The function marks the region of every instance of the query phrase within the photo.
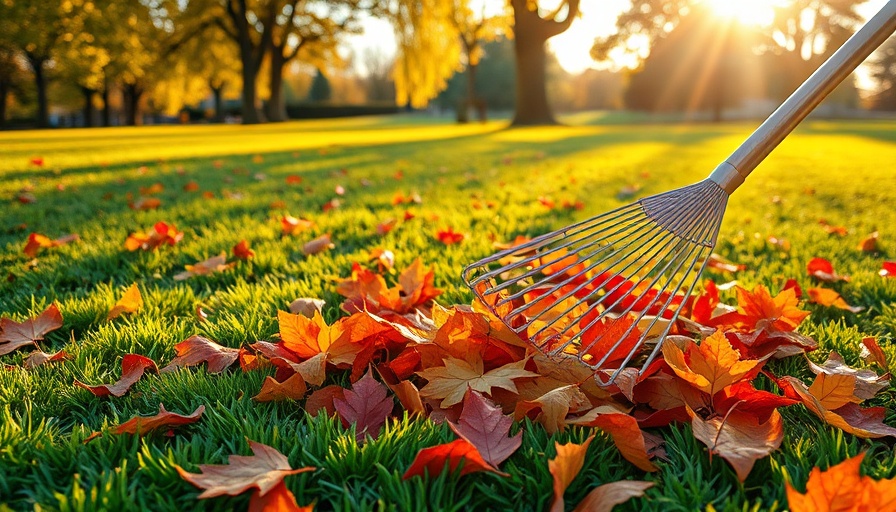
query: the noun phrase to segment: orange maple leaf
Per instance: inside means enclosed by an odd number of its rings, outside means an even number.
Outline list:
[[[144,303],[139,289],[135,282],[127,289],[121,299],[118,300],[112,307],[107,315],[107,320],[113,319],[124,313],[132,314],[142,307]]]
[[[801,494],[787,481],[786,491],[789,508],[793,512],[856,512],[868,510],[896,510],[896,478],[876,481],[867,476],[861,476],[858,471],[865,454],[863,453],[831,467],[824,471],[817,467],[813,468],[807,481],[805,494]]]
[[[752,292],[737,286],[738,304],[737,312],[724,314],[712,319],[711,325],[722,328],[731,328],[741,331],[754,331],[759,323],[763,322],[774,330],[787,332],[794,331],[805,318],[809,315],[808,311],[799,309],[799,299],[794,288],[783,289],[777,296],[772,297],[768,288],[762,285],[757,285]]]
[[[440,407],[445,408],[461,403],[468,388],[487,394],[491,394],[494,387],[501,388],[516,393],[515,379],[538,376],[538,374],[524,369],[525,361],[514,362],[486,372],[480,359],[472,364],[459,358],[446,357],[444,361],[444,366],[426,368],[417,373],[429,382],[420,391],[421,396],[442,400]]]
[[[743,379],[761,364],[761,360],[742,360],[739,352],[733,348],[721,331],[717,331],[701,342],[699,346],[689,340],[683,352],[672,339],[668,338],[664,341],[662,348],[664,359],[678,376],[698,389],[713,396],[724,388]]]
[[[557,455],[548,462],[549,471],[553,478],[553,487],[554,493],[550,512],[561,512],[565,511],[564,493],[568,487],[579,473],[584,465],[584,461],[588,448],[594,437],[592,434],[581,444],[568,443],[562,445],[558,442],[555,443]]]

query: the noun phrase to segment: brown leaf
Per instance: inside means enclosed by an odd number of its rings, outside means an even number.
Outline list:
[[[650,460],[644,433],[639,427],[636,419],[629,414],[617,413],[598,414],[597,417],[585,423],[571,422],[581,426],[597,427],[609,434],[617,448],[625,459],[644,471],[651,472],[659,470]]]
[[[24,362],[24,367],[27,369],[32,369],[47,363],[60,361],[73,358],[63,350],[52,354],[46,353],[40,350],[36,350],[27,357]]]
[[[19,348],[44,339],[44,335],[61,327],[63,323],[62,315],[54,302],[39,315],[19,323],[7,318],[0,319],[0,355],[5,355]]]
[[[876,231],[870,234],[860,242],[858,246],[858,250],[865,252],[876,252],[878,249],[878,245],[879,233]]]
[[[809,390],[800,380],[789,376],[785,376],[778,379],[779,385],[783,385],[785,392],[790,391],[795,397],[800,398],[807,408],[827,423],[859,437],[866,438],[896,437],[896,429],[883,423],[886,411],[885,407],[878,407],[862,408],[853,403],[848,403],[834,410],[828,410]]]
[[[724,417],[714,417],[704,420],[688,407],[688,412],[691,417],[694,436],[709,448],[710,452],[719,455],[731,464],[737,474],[739,480],[743,482],[753,468],[755,461],[768,455],[779,447],[783,439],[783,421],[780,413],[774,411],[767,422],[760,423],[754,415],[732,410]]]
[[[415,476],[423,476],[427,474],[432,478],[442,473],[447,465],[449,473],[454,473],[463,462],[460,472],[460,476],[476,472],[486,471],[495,473],[504,476],[508,475],[495,469],[484,460],[474,445],[462,438],[452,442],[420,450],[411,465],[403,476],[403,480],[407,480]]]
[[[289,309],[292,314],[301,315],[311,318],[313,317],[315,312],[320,313],[325,304],[324,300],[312,298],[298,298],[291,302],[289,306]]]
[[[630,481],[626,480],[622,481],[613,482],[601,485],[592,490],[576,507],[573,512],[611,512],[615,506],[624,503],[632,498],[643,496],[645,491],[655,485],[653,482],[639,481]]]
[[[194,335],[174,346],[177,356],[166,366],[161,369],[159,373],[165,373],[186,367],[195,366],[207,362],[207,372],[212,373],[218,373],[222,372],[232,365],[238,359],[239,349],[224,347],[209,339],[198,335]]]
[[[144,303],[139,289],[135,282],[127,289],[121,299],[116,302],[107,314],[107,321],[116,318],[124,313],[132,314],[136,312],[139,308],[143,307]]]
[[[147,369],[158,371],[154,362],[150,359],[144,356],[135,354],[126,354],[122,360],[122,376],[116,383],[91,386],[75,380],[74,384],[87,390],[99,397],[113,395],[111,396],[122,397],[131,387],[135,383],[141,378]]]
[[[174,277],[175,281],[185,280],[194,276],[207,275],[225,271],[233,267],[235,263],[226,263],[226,253],[223,252],[218,255],[192,265],[185,265],[186,272],[177,273]]]
[[[314,255],[329,249],[333,249],[335,246],[332,242],[330,234],[324,234],[304,244],[302,248],[303,255]]]
[[[447,408],[461,402],[468,388],[487,394],[491,394],[493,386],[516,393],[517,389],[514,383],[514,379],[539,376],[534,373],[524,369],[525,361],[510,363],[485,373],[481,359],[473,363],[447,356],[444,360],[445,365],[428,368],[416,373],[429,382],[420,391],[421,396],[442,400],[441,408]]]
[[[862,344],[861,355],[862,359],[869,363],[873,362],[889,373],[890,371],[890,365],[886,356],[874,337],[866,337],[861,340]]]
[[[344,390],[344,398],[334,398],[334,406],[341,419],[344,426],[355,425],[356,439],[361,442],[368,435],[376,440],[386,420],[391,414],[394,404],[393,400],[388,395],[384,386],[374,379],[371,369],[366,374],[352,386],[351,390]]]
[[[386,383],[398,399],[402,407],[411,415],[418,415],[421,417],[426,417],[426,410],[421,399],[418,388],[410,381],[403,380],[394,385]]]
[[[253,456],[230,455],[226,465],[199,465],[200,473],[190,473],[175,465],[180,476],[203,491],[197,498],[203,499],[224,495],[236,496],[252,488],[257,488],[259,496],[263,496],[280,484],[286,476],[316,470],[312,467],[292,469],[286,457],[274,448],[249,440],[249,446],[253,452]]]
[[[328,417],[336,414],[336,409],[334,405],[335,399],[340,399],[344,398],[345,389],[338,385],[333,384],[319,389],[312,393],[306,401],[304,408],[311,416],[317,416],[321,411],[325,411]]]
[[[550,512],[565,512],[564,495],[565,491],[581,470],[584,465],[584,461],[588,448],[594,438],[593,434],[587,438],[583,444],[570,443],[562,445],[558,442],[555,443],[557,455],[548,462],[549,471],[553,478],[553,497]]]
[[[519,402],[515,411],[515,416],[520,419],[534,409],[541,409],[534,419],[545,427],[546,431],[551,434],[564,430],[567,423],[566,418],[568,414],[578,412],[585,408],[590,407],[591,403],[586,395],[581,391],[577,385],[568,385],[548,391],[536,399]]]
[[[465,397],[461,414],[457,424],[449,423],[449,425],[456,434],[465,439],[475,446],[485,461],[493,466],[497,467],[520,447],[522,440],[522,430],[513,436],[507,437],[514,420],[509,416],[505,416],[500,409],[494,405],[477,391],[470,390]]]
[[[160,428],[166,428],[195,423],[200,419],[205,409],[205,405],[200,405],[194,412],[186,416],[167,411],[161,403],[159,406],[159,413],[154,416],[147,417],[135,416],[126,422],[114,428],[114,433],[121,435],[126,433],[141,436],[148,434],[153,431]]]
[[[809,389],[809,393],[813,395],[825,409],[836,409],[848,403],[860,403],[861,399],[855,396],[855,388],[856,380],[855,376],[847,375],[819,373]]]
[[[266,402],[288,400],[298,400],[303,399],[307,391],[306,385],[300,374],[295,373],[283,382],[278,382],[275,378],[268,376],[263,383],[261,389],[257,395],[252,399],[259,402]]]
[[[825,362],[820,365],[808,360],[810,370],[817,375],[826,374],[830,376],[837,375],[851,376],[855,378],[854,387],[854,394],[856,400],[850,399],[846,401],[858,403],[862,400],[871,399],[880,391],[889,387],[889,379],[885,376],[878,376],[874,370],[853,368],[847,365],[841,356],[835,352],[831,352]],[[812,392],[817,398],[822,395]],[[836,408],[826,404],[824,405],[829,408]]]

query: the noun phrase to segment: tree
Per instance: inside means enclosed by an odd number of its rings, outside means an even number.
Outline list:
[[[546,93],[546,46],[547,40],[566,31],[579,13],[579,0],[562,0],[555,9],[547,10],[539,7],[539,2],[530,0],[510,0],[514,18],[514,38],[516,58],[516,104],[513,125],[531,125],[556,124]]]
[[[0,41],[0,127],[5,125],[7,117],[7,107],[16,91],[20,89],[22,84],[26,79],[26,72],[23,68],[20,56],[16,50]]]
[[[317,103],[322,102],[330,101],[332,93],[329,81],[323,73],[318,68],[312,81],[308,96],[308,101]]]
[[[67,83],[76,87],[83,98],[83,116],[85,126],[89,127],[94,125],[96,109],[96,95],[106,88],[105,69],[112,60],[105,43],[113,31],[121,29],[110,22],[109,11],[112,7],[109,0],[96,0],[84,4],[82,16],[69,20],[73,26],[69,27],[71,37],[65,37],[60,45],[55,58],[55,64],[59,74]]]
[[[364,83],[366,91],[366,98],[368,102],[394,102],[396,97],[394,82],[392,78],[393,68],[394,61],[386,57],[384,53],[378,48],[369,48],[364,50],[363,59],[363,63],[365,70]]]
[[[890,37],[875,54],[870,63],[870,70],[872,79],[877,83],[877,90],[872,98],[872,107],[881,110],[887,110],[891,111],[896,110],[896,37]]]

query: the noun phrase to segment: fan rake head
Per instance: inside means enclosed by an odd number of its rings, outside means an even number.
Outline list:
[[[640,362],[645,369],[658,353],[660,342],[670,331],[682,309],[688,307],[690,296],[712,253],[729,194],[713,181],[706,180],[690,186],[642,199],[604,214],[518,244],[468,266],[462,277],[484,304],[512,330],[548,356],[565,357],[572,355],[595,371],[610,374],[609,384],[631,362]],[[651,342],[656,344],[648,353],[641,348]]]

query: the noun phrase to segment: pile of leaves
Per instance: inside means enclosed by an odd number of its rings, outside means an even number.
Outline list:
[[[123,355],[120,381],[109,384],[72,383],[100,397],[121,397],[147,372],[189,371],[189,367],[205,364],[209,373],[221,373],[238,364],[240,372],[271,371],[253,397],[258,401],[297,400],[310,415],[325,414],[338,417],[361,443],[377,438],[391,419],[407,414],[449,424],[458,439],[422,449],[403,475],[405,480],[446,472],[487,472],[502,478],[501,464],[519,448],[523,433],[513,423],[528,418],[552,434],[572,426],[597,428],[612,438],[622,457],[644,472],[656,472],[664,457],[662,427],[686,422],[709,455],[724,458],[743,482],[756,462],[778,449],[785,435],[780,408],[801,405],[827,423],[860,438],[896,437],[896,429],[883,423],[885,409],[861,405],[889,386],[889,363],[873,337],[861,340],[868,360],[883,372],[852,368],[834,351],[819,365],[804,356],[817,347],[815,341],[796,331],[809,313],[800,308],[802,292],[792,280],[776,295],[762,285],[750,290],[736,287],[737,305],[725,305],[714,281],[705,281],[702,291],[685,304],[670,336],[662,340],[659,355],[643,370],[622,368],[611,384],[595,378],[594,371],[573,355],[547,356],[534,349],[531,341],[511,330],[482,302],[444,307],[433,301],[442,293],[434,285],[434,274],[419,259],[392,278],[377,257],[367,266],[358,262],[336,286],[345,315],[328,324],[321,313],[323,300],[298,299],[278,314],[279,334],[232,349],[196,334],[175,346],[176,356],[161,370],[153,360],[138,354]],[[228,466],[199,466],[200,474],[177,468],[182,477],[203,490],[199,499],[252,491],[250,510],[301,510],[282,479],[314,468],[292,469],[284,456],[270,447],[250,441],[254,456],[233,455]],[[64,325],[55,303],[38,316],[22,322],[0,319],[0,356],[25,347],[37,348],[23,363],[31,367],[66,359],[66,353],[48,354],[38,348],[45,334]],[[580,471],[591,437],[583,444],[557,445],[557,456],[547,463],[554,480],[553,510],[564,510],[563,493]],[[203,406],[186,415],[167,411],[161,403],[157,416],[136,418],[93,435],[146,435],[202,420]],[[825,474],[812,472],[805,496],[787,487],[792,510],[813,510],[813,504],[835,502],[829,483],[835,471],[852,471],[858,483],[857,458]],[[604,484],[594,489],[576,510],[606,510],[650,488],[650,482],[627,481]],[[811,382],[770,372],[768,360],[799,357],[815,377]],[[177,242],[176,228],[156,225],[149,234],[132,235],[134,248]],[[108,319],[137,312],[143,304],[138,286],[132,285],[108,313]],[[894,482],[863,479],[867,500],[893,492]],[[824,280],[843,278],[815,260],[808,267]],[[247,246],[233,248],[236,259],[251,257]],[[350,388],[330,383],[348,373]],[[207,273],[203,263],[187,271],[195,274]],[[609,365],[622,363],[622,357],[606,357]],[[223,253],[214,264],[225,265]]]

